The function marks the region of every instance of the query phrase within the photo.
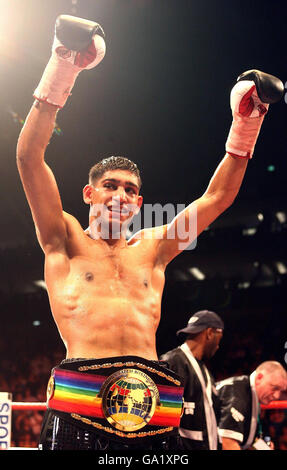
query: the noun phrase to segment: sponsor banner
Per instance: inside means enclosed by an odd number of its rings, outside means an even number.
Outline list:
[[[5,392],[0,392],[0,450],[6,450],[10,448],[11,438],[11,432],[12,410],[12,394]]]

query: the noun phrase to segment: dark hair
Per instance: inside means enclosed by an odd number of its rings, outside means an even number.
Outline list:
[[[136,164],[130,160],[125,157],[119,156],[112,156],[107,158],[103,159],[97,163],[90,169],[89,174],[89,180],[90,184],[94,183],[97,179],[101,178],[106,171],[115,170],[125,170],[130,172],[134,174],[138,179],[139,189],[142,184],[139,170]]]

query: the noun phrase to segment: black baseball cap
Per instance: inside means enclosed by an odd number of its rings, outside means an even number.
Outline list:
[[[215,328],[223,330],[224,328],[224,324],[221,318],[214,312],[206,310],[197,312],[191,316],[188,322],[186,327],[176,332],[177,335],[183,333],[187,334],[192,333],[190,334],[198,333],[208,328]]]

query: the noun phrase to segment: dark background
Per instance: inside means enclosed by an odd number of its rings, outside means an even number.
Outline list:
[[[46,154],[47,160],[57,179],[65,210],[76,216],[85,228],[88,221],[88,210],[82,200],[82,187],[86,184],[89,168],[98,160],[109,155],[124,155],[137,162],[142,173],[144,203],[188,204],[204,192],[215,169],[222,157],[232,118],[229,103],[229,94],[237,76],[245,70],[256,68],[280,77],[284,84],[287,79],[286,34],[286,5],[282,1],[170,0],[64,0],[0,0],[0,309],[0,352],[13,358],[28,353],[57,350],[64,356],[64,349],[51,315],[46,291],[34,283],[43,278],[43,255],[37,243],[30,213],[16,169],[15,150],[21,126],[20,120],[25,118],[33,101],[32,94],[38,83],[50,55],[55,19],[60,14],[70,14],[98,21],[106,32],[107,53],[103,62],[93,71],[82,73],[65,108],[57,115],[62,134],[53,136]],[[158,332],[158,353],[163,353],[177,344],[175,334],[198,309],[214,309],[226,322],[226,332],[213,366],[215,375],[233,374],[239,367],[246,373],[260,361],[273,358],[283,363],[287,349],[286,316],[286,220],[286,145],[287,105],[283,99],[270,107],[238,198],[231,208],[200,236],[196,249],[181,254],[167,269],[161,321]],[[188,270],[196,266],[206,275],[205,280],[199,282]],[[247,236],[244,231],[251,228],[256,229],[256,234]],[[257,219],[260,212],[264,220]]]

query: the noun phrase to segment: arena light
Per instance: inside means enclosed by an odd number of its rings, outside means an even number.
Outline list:
[[[250,287],[251,283],[247,281],[243,282],[238,283],[237,287],[239,288],[237,289],[248,289]]]
[[[19,55],[19,50],[17,50],[18,44],[17,40],[18,36],[18,31],[24,16],[25,2],[20,3],[19,1],[17,2],[6,0],[0,0],[0,53],[3,58],[10,60],[15,60]]]
[[[41,288],[45,290],[47,290],[47,288],[46,284],[44,280],[36,280],[38,281],[34,281],[34,285],[36,285],[36,286]]]
[[[282,211],[278,211],[276,214],[276,217],[281,224],[287,223],[286,222],[286,213]]]
[[[257,228],[253,227],[255,228],[247,228],[242,230],[242,234],[245,236],[254,236],[256,234],[257,230]]]
[[[196,279],[200,280],[204,280],[206,278],[205,274],[196,267],[191,267],[190,269],[189,267],[189,271]]]
[[[13,13],[17,13],[13,11],[13,2],[6,0],[0,0],[0,36],[1,40],[6,37],[11,29],[11,25],[13,28]]]
[[[276,266],[279,273],[279,274],[283,275],[287,273],[287,268],[285,264],[286,263],[284,263],[280,261],[279,261],[275,263]]]

